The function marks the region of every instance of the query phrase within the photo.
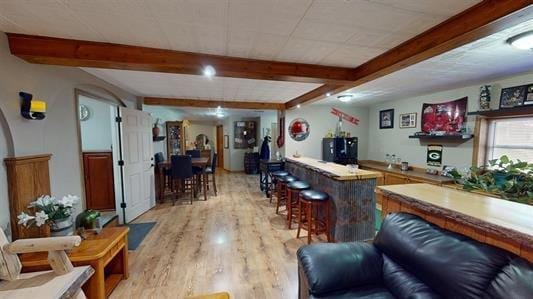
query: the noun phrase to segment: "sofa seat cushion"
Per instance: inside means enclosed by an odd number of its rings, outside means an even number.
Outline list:
[[[481,243],[462,235],[445,230],[427,222],[418,216],[404,213],[397,213],[388,215],[374,241],[374,245],[393,261],[444,298],[482,298],[492,281],[497,275],[515,256],[509,252]]]
[[[367,299],[394,299],[395,297],[382,285],[368,285],[370,286],[359,287],[345,291],[332,293],[320,296],[312,295],[308,298],[313,299],[350,299],[354,298]]]
[[[408,272],[403,268],[385,255],[383,255],[383,277],[384,283],[388,290],[397,298],[403,299],[428,298],[439,298],[441,297],[430,288],[412,274]]]

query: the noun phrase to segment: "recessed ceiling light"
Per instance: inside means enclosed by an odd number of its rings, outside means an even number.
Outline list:
[[[514,47],[518,49],[525,50],[529,50],[533,49],[533,30],[525,32],[524,32],[508,39],[507,42],[508,43]]]
[[[327,94],[326,92],[326,97],[330,97],[331,95],[332,94],[328,92]]]
[[[203,75],[208,78],[211,78],[216,75],[216,71],[214,67],[210,65],[208,65],[204,67],[203,71]]]
[[[299,104],[297,104],[296,108],[300,109],[301,107],[301,105]]]
[[[338,97],[336,98],[342,102],[348,102],[352,100],[353,96],[352,94],[345,94],[343,95],[336,96]]]

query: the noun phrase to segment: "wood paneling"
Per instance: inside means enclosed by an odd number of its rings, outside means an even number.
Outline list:
[[[105,210],[115,210],[115,193],[114,186],[113,163],[112,152],[84,152],[83,155],[86,204],[86,209]]]
[[[166,98],[149,97],[145,97],[143,103],[147,105],[166,106],[183,107],[212,108],[216,108],[219,106],[223,108],[248,109],[260,109],[281,110],[285,109],[285,105],[282,103],[251,102],[235,101],[216,101],[208,100],[188,99]]]
[[[196,75],[202,75],[203,68],[207,65],[214,66],[217,77],[228,77],[254,79],[317,83],[340,82],[345,83],[349,80],[351,69],[347,68],[285,62],[248,59],[195,53],[117,44],[57,38],[7,33],[11,53],[31,63],[80,67],[88,67],[159,72],[174,73]]]
[[[6,164],[9,194],[10,213],[12,236],[13,240],[23,238],[27,238],[45,236],[49,233],[49,227],[35,228],[26,228],[17,224],[18,221],[17,216],[22,212],[28,212],[28,205],[38,197],[42,195],[51,195],[50,185],[49,168],[48,162],[53,155],[49,154],[8,158],[4,160]]]
[[[409,179],[405,176],[386,173],[384,179],[385,185],[405,184],[409,183]]]

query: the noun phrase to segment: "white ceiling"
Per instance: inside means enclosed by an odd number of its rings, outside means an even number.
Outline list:
[[[518,50],[505,43],[508,38],[526,31],[533,30],[533,19],[516,26],[471,43],[378,79],[362,85],[340,94],[349,93],[353,94],[356,98],[349,104],[354,105],[369,105],[378,101],[397,100],[428,93],[457,88],[484,82],[494,79],[533,71],[533,51]],[[335,95],[325,99],[315,104],[324,104],[339,103]]]
[[[284,103],[302,94],[321,86],[321,84],[244,79],[221,77],[206,78],[202,76],[134,71],[103,69],[82,68],[86,71],[110,83],[139,96],[148,96],[193,99],[236,101],[246,101],[267,102]]]
[[[126,44],[239,57],[341,66],[354,67],[397,45],[481,1],[478,0],[252,0],[37,0],[0,0],[0,31]]]

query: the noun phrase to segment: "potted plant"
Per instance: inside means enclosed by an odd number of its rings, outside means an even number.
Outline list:
[[[464,190],[469,191],[479,191],[496,195],[508,200],[519,202],[527,204],[533,205],[533,164],[521,160],[514,161],[504,155],[497,159],[489,161],[488,165],[480,167],[471,167],[469,173],[465,175],[461,175],[456,171],[449,173],[458,183],[462,185]]]
[[[34,213],[33,215],[23,212],[18,217],[18,223],[27,227],[35,225],[35,226],[40,227],[44,225],[49,225],[52,236],[73,235],[73,225],[72,212],[74,208],[73,205],[77,203],[80,199],[76,196],[70,195],[65,196],[60,199],[57,199],[48,195],[43,195],[38,198],[34,202],[30,203],[29,207]]]

